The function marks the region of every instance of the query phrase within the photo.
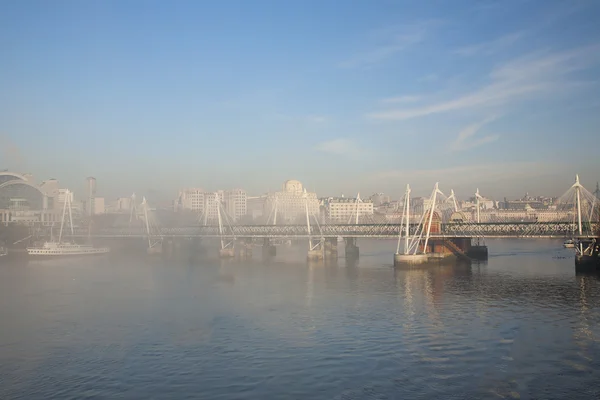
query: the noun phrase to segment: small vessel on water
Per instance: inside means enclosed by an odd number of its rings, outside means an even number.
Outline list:
[[[575,248],[575,241],[572,239],[568,239],[563,243],[563,247],[566,248]]]
[[[66,242],[62,240],[64,224],[67,211],[68,210],[71,232],[72,237],[73,235],[73,221],[72,217],[70,193],[68,190],[65,196],[65,202],[63,208],[63,213],[58,241],[54,241],[52,237],[50,241],[44,243],[40,246],[28,247],[27,250],[28,255],[33,256],[55,257],[60,256],[72,256],[93,255],[106,254],[111,250],[107,247],[95,247],[90,244],[80,244],[72,242]]]
[[[6,248],[2,246],[0,246],[0,257],[5,256],[9,253],[8,252]]]

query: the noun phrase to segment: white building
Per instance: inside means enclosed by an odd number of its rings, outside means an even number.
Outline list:
[[[254,221],[259,220],[265,215],[264,210],[267,196],[263,195],[264,196],[248,197],[247,200],[247,216]]]
[[[338,197],[331,197],[324,200],[325,210],[329,220],[332,221],[344,223],[355,223],[357,216],[360,223],[367,216],[372,216],[374,212],[373,203],[371,200],[363,200],[354,198]]]
[[[247,214],[247,195],[245,191],[241,189],[234,189],[222,192],[222,199],[224,208],[228,216],[232,218],[237,221],[238,220]]]
[[[284,183],[282,191],[268,194],[265,203],[265,214],[270,215],[272,211],[277,210],[278,222],[287,223],[293,223],[299,221],[299,218],[306,215],[306,208],[307,206],[309,215],[319,215],[319,202],[316,193],[306,191],[298,180],[289,180]]]
[[[201,213],[204,211],[205,205],[205,193],[202,189],[198,188],[188,188],[180,191],[178,197],[176,201],[176,206],[177,210],[189,210]]]
[[[217,211],[217,206],[220,202],[222,208],[221,212],[226,214],[226,216],[233,220],[237,220],[247,214],[247,196],[245,191],[241,189],[228,190],[226,191],[220,190],[216,192],[207,192],[199,188],[189,188],[180,191],[178,198],[175,203],[175,210],[188,210],[196,212],[201,215],[203,220],[210,221],[216,220],[218,216]],[[224,214],[222,218],[226,218]]]
[[[105,213],[105,199],[102,197],[96,197],[93,204],[94,206],[94,215],[103,214]]]
[[[73,192],[72,192],[67,189],[58,189],[58,193],[56,198],[55,199],[54,204],[55,208],[63,210],[62,209],[68,196],[69,200],[73,205],[74,201],[74,196]]]
[[[116,211],[121,212],[127,212],[131,210],[132,204],[132,198],[130,197],[122,197],[117,199],[116,204]]]

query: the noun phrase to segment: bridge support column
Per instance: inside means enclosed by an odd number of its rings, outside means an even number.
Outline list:
[[[226,247],[228,248],[223,248],[219,249],[219,256],[222,258],[231,258],[235,257],[235,251],[233,247]]]
[[[206,247],[202,244],[202,239],[195,237],[196,238],[192,238],[190,245],[191,247],[190,252],[193,254],[201,255],[205,255],[206,253]]]
[[[172,255],[177,244],[173,238],[169,238],[162,241],[162,253],[168,256]]]
[[[252,257],[252,249],[253,251],[252,242],[252,238],[242,238],[240,242],[241,242],[239,248],[239,257],[242,259],[251,259]]]
[[[308,250],[307,256],[307,260],[310,261],[320,261],[324,259],[324,242],[320,242],[316,247],[311,250]]]
[[[427,263],[428,259],[427,254],[406,254],[396,253],[394,256],[394,267],[403,267]]]
[[[345,245],[345,257],[348,259],[355,259],[359,258],[359,248],[356,244],[356,238],[352,237],[346,237],[345,239],[344,237]]]
[[[488,249],[485,244],[481,243],[479,239],[475,239],[475,243],[473,239],[469,239],[469,244],[467,252],[466,250],[466,255],[473,260],[477,260],[484,261],[488,259]]]
[[[338,255],[337,242],[337,238],[335,237],[333,238],[325,238],[324,247],[324,258],[333,259],[337,259]]]
[[[264,238],[263,241],[262,250],[262,254],[263,258],[272,257],[276,256],[276,247],[270,243],[270,239],[268,238]]]

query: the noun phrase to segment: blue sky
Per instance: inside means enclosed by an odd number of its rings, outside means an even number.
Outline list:
[[[54,177],[78,192],[89,174],[97,177],[100,192],[110,197],[153,189],[174,197],[179,187],[191,186],[209,189],[242,187],[255,194],[279,188],[284,179],[298,179],[320,195],[386,192],[398,197],[409,182],[418,194],[427,194],[437,180],[444,191],[452,189],[464,197],[478,189],[489,196],[516,196],[525,192],[562,195],[578,172],[590,190],[599,178],[598,141],[600,134],[600,5],[597,1],[504,0],[492,1],[275,1],[24,1],[0,3],[0,53],[2,57],[0,80],[0,167],[33,173],[38,180]]]

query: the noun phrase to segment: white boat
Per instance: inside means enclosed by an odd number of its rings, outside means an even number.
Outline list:
[[[566,248],[575,248],[575,241],[571,239],[564,241],[563,246]]]
[[[74,256],[93,255],[106,254],[111,250],[107,247],[95,247],[90,244],[79,244],[72,242],[63,242],[62,237],[67,208],[68,210],[71,232],[72,237],[73,235],[73,225],[71,207],[70,192],[67,190],[65,197],[65,202],[63,208],[63,213],[58,241],[51,240],[40,246],[36,246],[27,248],[28,255],[33,256],[55,257],[62,256]]]
[[[6,256],[8,253],[7,249],[4,247],[0,246],[0,257],[2,256]]]
[[[45,242],[42,246],[27,248],[28,255],[33,256],[57,256],[80,255],[86,255],[105,254],[111,250],[107,247],[95,247],[91,245],[60,242]]]

